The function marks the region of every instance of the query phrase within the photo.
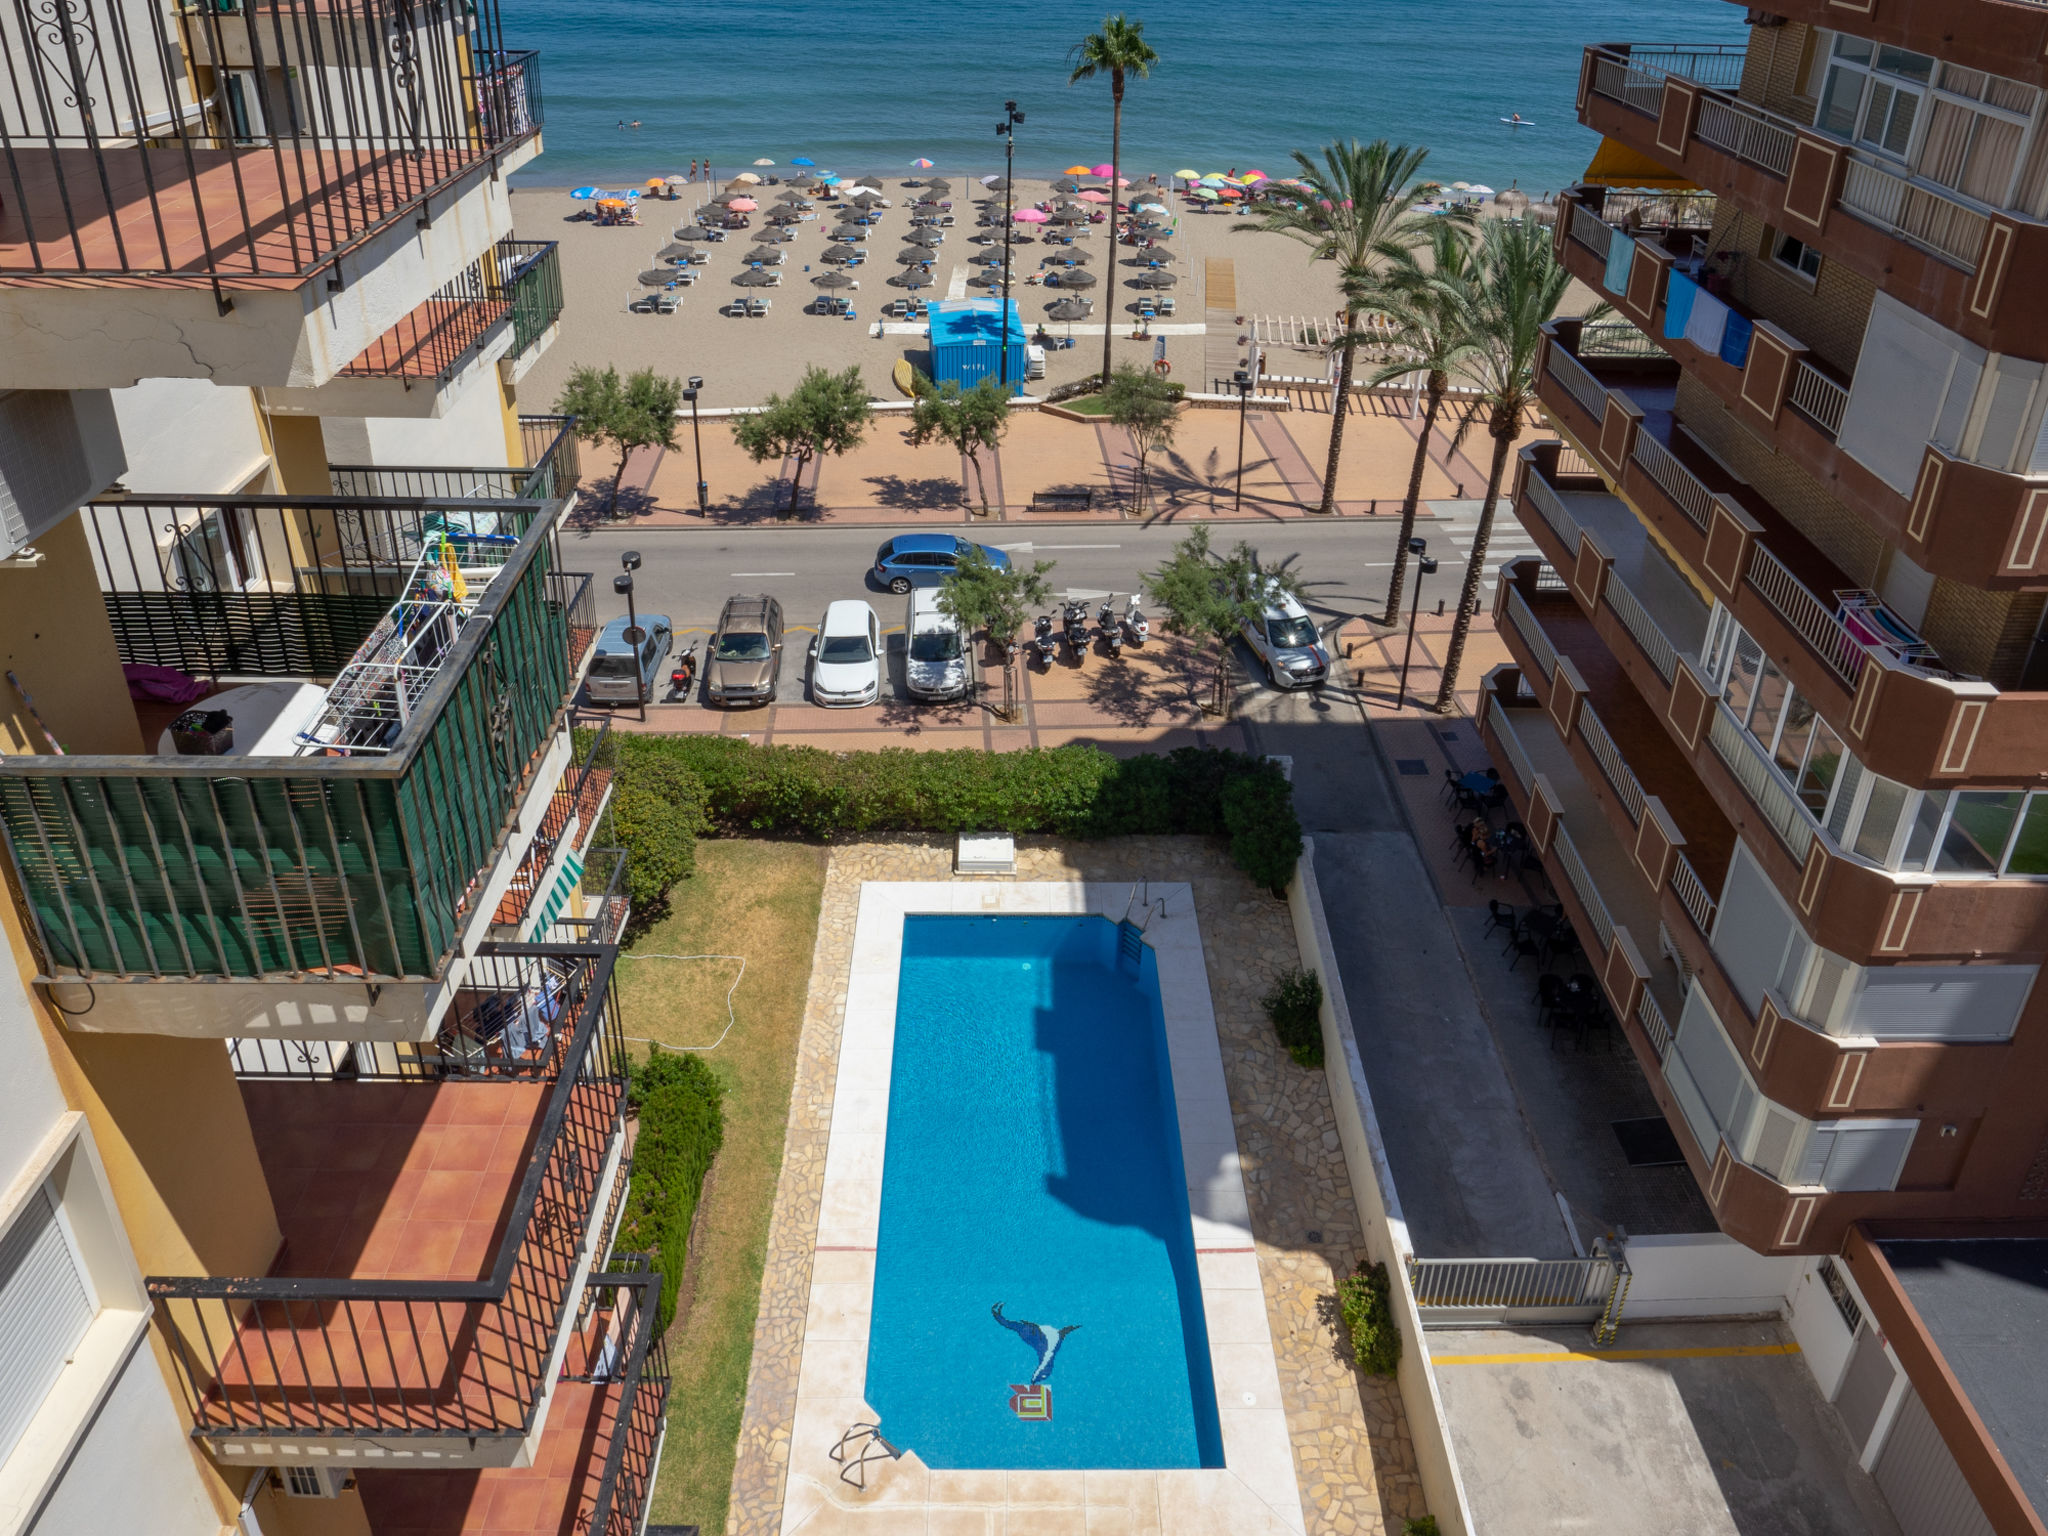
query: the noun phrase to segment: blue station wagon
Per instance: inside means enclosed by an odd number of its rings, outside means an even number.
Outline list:
[[[891,539],[880,546],[873,572],[875,580],[892,592],[905,595],[915,587],[937,586],[969,550],[979,547],[992,566],[1007,570],[1010,558],[1003,551],[945,534],[906,534]]]

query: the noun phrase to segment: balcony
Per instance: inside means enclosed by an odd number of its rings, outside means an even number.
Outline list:
[[[503,936],[529,939],[555,922],[572,892],[580,893],[590,844],[609,801],[615,777],[609,739],[612,721],[608,715],[591,730],[571,726],[571,756],[533,838],[497,906],[493,925],[514,931]],[[611,927],[612,937],[623,924],[623,918],[612,928],[607,908],[590,919],[600,928]],[[618,851],[616,875],[622,876],[624,854]]]
[[[123,0],[78,0],[29,45],[5,43],[16,116],[4,149],[9,190],[0,221],[0,384],[115,388],[154,375],[253,385],[316,385],[481,255],[511,226],[500,177],[537,152],[541,110],[537,54],[503,52],[496,0],[452,12],[385,0],[265,0],[258,8],[195,6],[173,17],[145,16]],[[491,209],[462,205],[481,188]],[[318,303],[301,291],[319,280]]]
[[[1756,491],[1727,470],[1674,419],[1675,369],[1633,359],[1583,359],[1574,351],[1573,322],[1554,322],[1539,370],[1539,397],[1554,421],[1708,590],[1731,610],[1874,770],[1905,784],[2030,782],[2048,715],[2048,694],[2002,693],[1987,683],[1949,675],[1922,647],[1883,638],[1855,612],[1867,598]]]
[[[570,1341],[531,1467],[470,1471],[362,1470],[356,1480],[370,1528],[381,1536],[516,1536],[535,1530],[588,1532],[588,1536],[637,1536],[646,1527],[647,1505],[662,1448],[671,1381],[664,1340],[652,1330],[660,1276],[643,1268],[630,1273],[614,1269],[590,1275],[583,1294],[592,1319]],[[614,1255],[612,1265],[643,1263],[642,1255]]]
[[[2048,6],[2041,0],[1935,0],[1928,4],[1871,5],[1854,13],[1853,30],[1857,36],[1931,55],[1971,68],[2043,85],[2048,83],[2041,61],[2048,60]],[[1771,8],[1776,15],[1817,28],[1832,28],[1844,23],[1843,8],[1836,0],[1783,0]]]
[[[580,445],[574,430],[575,418],[551,415],[522,415],[519,419],[526,463],[519,466],[491,467],[328,465],[330,482],[337,496],[396,500],[556,500],[574,497],[580,481]]]
[[[220,1462],[255,1465],[407,1455],[444,1468],[527,1465],[559,1366],[568,1351],[583,1281],[603,1253],[623,1195],[624,1052],[608,947],[510,946],[482,950],[437,1037],[416,1047],[359,1042],[337,1050],[240,1041],[231,1046],[254,1141],[284,1241],[267,1276],[151,1277],[146,1283],[197,1437]]]
[[[1559,223],[1558,254],[1568,269],[1588,285],[1610,294],[1643,328],[1630,340],[1637,353],[1656,348],[1680,363],[1687,375],[1707,384],[1739,419],[1846,505],[1875,525],[1924,569],[1979,587],[2036,586],[2048,570],[2048,480],[1973,463],[1930,441],[1922,454],[1918,483],[1902,494],[1838,443],[1854,382],[1812,357],[1805,343],[1722,293],[1715,297],[1757,327],[1740,368],[1681,339],[1665,336],[1665,299],[1672,265],[1688,257],[1691,236],[1682,230],[1645,234],[1618,291],[1607,286],[1614,242],[1624,238],[1603,205],[1615,196],[1590,186],[1566,193]],[[1590,361],[1596,336],[1609,341],[1618,327],[1586,327],[1578,351]]]
[[[2048,257],[2048,224],[1972,201],[1816,129],[1738,100],[1741,50],[1681,50],[1617,43],[1586,49],[1577,104],[1583,123],[1654,159],[1850,267],[1910,306],[1991,351],[2014,351],[2016,339],[2041,335],[2048,302],[2034,276]],[[1988,67],[2009,70],[2018,53]]]
[[[137,499],[82,509],[119,660],[241,685],[217,700],[242,716],[228,757],[175,754],[167,732],[156,753],[133,756],[13,756],[0,763],[0,815],[39,953],[41,977],[67,996],[94,997],[84,1028],[206,1035],[430,1039],[557,780],[567,747],[560,725],[595,628],[588,577],[560,570],[552,503],[249,498],[179,503]]]

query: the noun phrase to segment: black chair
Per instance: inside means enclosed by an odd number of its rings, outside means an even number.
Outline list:
[[[1482,932],[1482,936],[1497,929],[1505,930],[1512,939],[1519,930],[1520,916],[1514,907],[1497,899],[1488,901],[1489,916],[1486,925]]]
[[[1447,767],[1442,770],[1444,783],[1443,797],[1447,806],[1455,804],[1455,795],[1460,786],[1460,776],[1454,769]]]
[[[1528,958],[1539,963],[1540,947],[1539,942],[1525,935],[1517,934],[1511,938],[1508,948],[1515,956],[1509,967],[1511,973],[1518,967],[1521,959]],[[1540,981],[1555,981],[1556,977],[1545,974],[1540,977]]]
[[[1460,812],[1478,816],[1484,814],[1485,805],[1480,796],[1460,784],[1454,787],[1455,808]]]
[[[1564,981],[1552,974],[1539,974],[1536,1000],[1539,1006],[1539,1028],[1549,1024],[1557,1013],[1568,1008],[1569,996]]]
[[[1480,799],[1483,808],[1491,810],[1508,804],[1508,793],[1505,785],[1497,784]]]
[[[1462,847],[1468,849],[1471,845],[1471,831],[1475,823],[1468,821],[1454,824],[1452,843],[1454,849]]]
[[[1584,955],[1577,935],[1568,922],[1560,921],[1545,942],[1542,964],[1547,969],[1558,960]]]

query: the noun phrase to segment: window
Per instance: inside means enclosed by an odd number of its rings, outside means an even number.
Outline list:
[[[28,1428],[93,1321],[97,1309],[90,1283],[47,1184],[37,1189],[0,1241],[0,1463],[4,1463]]]
[[[1789,235],[1777,235],[1772,251],[1774,260],[1810,282],[1816,281],[1821,267],[1821,255],[1816,249]]]
[[[1880,1191],[1894,1189],[1920,1124],[1915,1120],[1843,1120],[1812,1123],[1792,1182],[1840,1191]]]

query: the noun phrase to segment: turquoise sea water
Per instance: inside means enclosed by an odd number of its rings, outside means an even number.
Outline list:
[[[1117,927],[1100,917],[910,917],[905,920],[866,1389],[885,1437],[937,1468],[1165,1469],[1222,1466],[1220,1437],[1154,960],[1146,949],[1136,975],[1117,963]],[[1056,1330],[1069,1328],[1048,1363],[1044,1352]]]
[[[614,184],[680,171],[701,157],[729,176],[757,159],[806,155],[841,172],[900,171],[922,156],[954,176],[1001,169],[995,125],[1007,97],[1028,114],[1016,143],[1018,172],[1036,174],[1109,159],[1110,95],[1104,81],[1067,86],[1066,52],[1113,8],[1107,0],[854,0],[591,0],[572,6],[503,0],[507,42],[542,51],[547,153],[517,178],[537,185]],[[1741,9],[1722,0],[1274,0],[1258,6],[1223,0],[1131,0],[1162,63],[1127,93],[1124,130],[1125,173],[1259,169],[1284,177],[1289,151],[1344,136],[1396,138],[1430,147],[1430,174],[1540,193],[1566,185],[1583,170],[1596,140],[1573,119],[1581,47],[1599,41],[1713,42],[1741,39]],[[1535,126],[1511,130],[1498,120],[1518,112]]]

